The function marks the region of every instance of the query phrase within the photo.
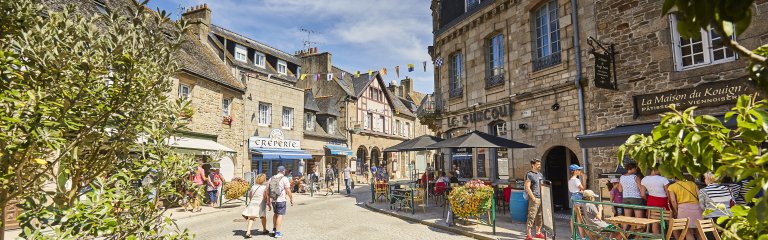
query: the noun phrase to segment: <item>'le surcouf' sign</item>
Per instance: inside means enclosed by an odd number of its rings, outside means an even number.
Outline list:
[[[635,116],[656,114],[670,111],[669,104],[675,104],[677,109],[685,109],[693,106],[704,107],[712,107],[735,103],[739,95],[747,94],[753,94],[757,92],[753,84],[746,79],[742,78],[732,80],[704,83],[694,87],[672,90],[658,93],[639,95],[633,96]]]
[[[505,105],[474,111],[463,115],[450,117],[448,119],[448,126],[452,128],[453,127],[465,126],[470,123],[486,121],[497,120],[503,117],[509,116],[510,112],[510,105]]]

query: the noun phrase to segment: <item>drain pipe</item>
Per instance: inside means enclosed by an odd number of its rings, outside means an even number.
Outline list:
[[[572,10],[572,23],[574,31],[573,38],[575,56],[576,76],[574,82],[576,86],[578,94],[579,114],[579,121],[581,134],[583,135],[587,133],[586,126],[585,108],[584,99],[584,90],[581,83],[582,77],[581,55],[580,42],[580,35],[578,17],[577,0],[571,0]],[[582,148],[582,157],[584,164],[584,172],[589,173],[589,158],[587,149]],[[589,179],[593,179],[590,176]]]

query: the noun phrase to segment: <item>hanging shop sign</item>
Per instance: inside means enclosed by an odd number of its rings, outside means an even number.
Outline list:
[[[461,126],[465,126],[471,123],[486,121],[490,121],[497,120],[510,115],[511,109],[511,105],[504,105],[500,106],[478,110],[462,115],[448,118],[448,124],[449,128],[457,127]]]
[[[615,51],[614,44],[609,44],[608,47],[604,47],[600,42],[589,36],[587,42],[591,47],[590,53],[595,57],[595,64],[594,68],[595,72],[595,87],[600,88],[613,90],[617,90],[618,88],[616,77]],[[596,49],[596,45],[600,50]]]
[[[672,90],[658,93],[639,95],[633,96],[634,109],[636,117],[644,115],[651,115],[670,111],[669,105],[674,104],[677,109],[685,109],[693,106],[702,107],[712,107],[735,103],[740,95],[747,94],[755,94],[757,91],[753,84],[745,78],[741,78],[732,80],[704,83],[694,87]]]
[[[259,148],[280,149],[301,149],[300,141],[294,140],[286,140],[281,129],[273,129],[270,133],[269,137],[249,137],[249,149]]]

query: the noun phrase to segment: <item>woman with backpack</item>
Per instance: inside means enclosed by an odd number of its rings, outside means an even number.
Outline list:
[[[248,194],[248,201],[242,215],[247,221],[247,228],[245,232],[245,237],[250,239],[251,235],[251,231],[253,223],[256,218],[260,218],[262,226],[262,234],[268,234],[269,232],[266,226],[266,212],[268,207],[266,203],[267,194],[265,192],[267,188],[264,184],[266,181],[266,174],[259,174],[255,180],[255,184],[249,189]]]
[[[213,167],[207,179],[207,184],[206,189],[207,195],[209,199],[209,205],[210,207],[214,207],[217,202],[218,193],[218,189],[222,182],[219,172],[218,168]]]

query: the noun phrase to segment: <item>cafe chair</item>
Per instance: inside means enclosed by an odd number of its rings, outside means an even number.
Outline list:
[[[414,194],[412,199],[408,195],[405,200],[406,201],[410,204],[406,204],[407,206],[411,206],[415,208],[419,205],[421,205],[421,207],[424,213],[426,213],[425,205],[426,205],[424,193],[424,189],[415,189],[411,192]],[[409,202],[412,200],[413,202]],[[410,195],[410,193],[407,194]]]
[[[500,188],[494,188],[494,194],[495,200],[494,198],[497,207],[497,211],[500,210],[502,214],[506,214],[508,207],[508,197],[506,202],[505,200],[504,191],[504,188],[498,189]]]
[[[665,210],[663,211],[664,215],[664,219],[661,219],[661,212],[658,210],[652,210],[652,209],[647,211],[646,215],[647,215],[649,219],[659,219],[663,221],[665,221],[665,223],[668,229],[669,229],[672,224],[672,222],[674,219],[671,211],[669,210]]]
[[[374,186],[375,186],[375,200],[378,201],[379,201],[379,199],[383,198],[383,201],[386,201],[388,199],[387,186],[385,182],[379,182],[377,181]]]
[[[715,240],[719,240],[721,239],[718,232],[712,219],[699,219],[697,222],[698,231],[700,240],[701,239],[710,239],[708,236],[708,232],[712,237],[713,235]]]
[[[688,224],[689,220],[688,218],[685,218],[681,219],[673,219],[669,222],[667,234],[665,239],[672,239],[673,232],[677,231],[681,231],[680,238],[679,236],[678,240],[685,240],[686,236],[686,232],[687,232],[689,227]]]

